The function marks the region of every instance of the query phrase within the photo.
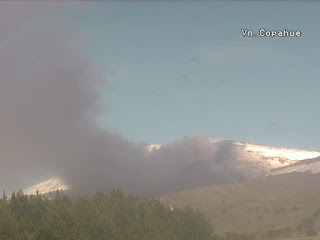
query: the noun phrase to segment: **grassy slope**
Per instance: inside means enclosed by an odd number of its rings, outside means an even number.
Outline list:
[[[236,185],[224,185],[200,188],[162,196],[160,198],[164,203],[181,207],[189,205],[198,208],[211,218],[217,233],[232,232],[250,234],[254,234],[264,232],[270,229],[276,229],[288,226],[294,226],[295,222],[303,217],[310,217],[315,210],[320,207],[320,175],[310,175],[299,173],[290,174],[254,179],[244,183]]]

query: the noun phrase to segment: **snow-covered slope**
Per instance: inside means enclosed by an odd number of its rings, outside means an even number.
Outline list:
[[[24,190],[23,192],[27,195],[36,195],[37,193],[40,194],[44,194],[57,191],[58,190],[69,190],[69,188],[63,181],[60,177],[55,177],[57,178],[52,178],[48,180],[33,186]]]
[[[175,149],[178,151],[184,151],[185,155],[191,150],[197,152],[201,152],[203,158],[210,158],[215,169],[219,169],[230,170],[249,178],[260,176],[269,173],[272,169],[284,167],[298,162],[302,160],[313,158],[320,156],[320,152],[295,149],[273,147],[255,144],[230,141],[214,141],[209,138],[200,136],[201,137],[195,137],[187,138],[178,143],[162,144],[155,144],[147,146],[146,149],[147,154],[150,155],[159,151],[171,151]]]
[[[159,150],[161,147],[167,145],[165,144],[152,144],[145,147],[146,154],[148,154],[155,150]]]
[[[317,174],[320,173],[320,157],[316,158],[307,160],[302,160],[294,164],[284,167],[276,169],[274,169],[267,175],[277,175],[290,173],[295,172],[308,172],[313,174]]]
[[[293,160],[301,160],[315,158],[319,156],[320,156],[320,152],[302,150],[298,149],[294,149],[282,148],[272,147],[260,145],[251,144],[247,143],[248,144],[240,143],[235,143],[237,144],[245,146],[246,150],[246,151],[250,151],[256,154],[259,154],[265,157],[275,158]]]
[[[260,169],[261,173],[265,172],[266,173],[272,170],[272,169],[284,167],[298,162],[302,160],[313,158],[320,156],[320,152],[311,151],[307,151],[298,149],[280,148],[246,143],[233,142],[233,145],[237,146],[236,148],[235,161],[240,169],[242,165],[242,170],[251,170],[251,172],[255,172],[255,171]],[[255,177],[255,174],[251,175],[249,173],[249,177]]]
[[[304,161],[306,159],[315,158],[320,156],[320,152],[302,150],[298,149],[280,148],[260,145],[249,143],[245,143],[230,141],[217,141],[207,137],[199,136],[186,138],[176,142],[164,144],[153,144],[145,147],[145,151],[146,157],[153,161],[161,161],[164,157],[167,160],[178,163],[185,162],[183,170],[184,174],[197,174],[204,167],[209,169],[216,178],[212,178],[211,185],[220,184],[224,181],[229,181],[236,176],[240,176],[244,178],[252,178],[269,174],[274,175],[287,173],[295,171],[309,171],[312,173],[320,173],[320,160]],[[38,189],[39,195],[58,190],[69,190],[68,185],[64,183],[62,179],[57,177],[38,184],[23,191],[27,194],[36,194]]]

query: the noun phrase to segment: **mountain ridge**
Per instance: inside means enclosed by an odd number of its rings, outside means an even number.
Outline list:
[[[219,184],[234,183],[244,180],[268,175],[283,174],[294,171],[298,166],[305,166],[308,162],[310,158],[320,158],[320,152],[286,148],[280,148],[249,143],[233,141],[217,141],[208,137],[200,136],[195,136],[191,137],[186,137],[181,140],[172,143],[147,145],[144,147],[145,155],[155,164],[163,159],[172,157],[179,158],[181,162],[185,162],[187,169],[182,170],[179,181],[190,180],[180,186],[175,188],[165,187],[161,193],[173,192],[176,191]],[[39,193],[43,194],[57,190],[70,190],[69,184],[65,183],[60,177],[54,177],[24,190],[26,194],[34,194],[38,191]],[[320,161],[315,161],[313,165],[308,165],[317,169],[314,173],[320,172]],[[306,167],[302,168],[300,167],[298,171],[308,170]],[[183,174],[188,176],[193,175],[193,179],[186,178]],[[203,180],[199,180],[200,174]],[[197,184],[192,181],[199,181]],[[204,173],[201,169],[205,169]],[[210,178],[210,170],[212,175]],[[300,163],[305,165],[298,165]]]

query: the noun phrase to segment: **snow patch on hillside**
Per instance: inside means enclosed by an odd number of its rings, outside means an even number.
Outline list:
[[[57,177],[56,178],[52,178],[48,180],[33,186],[24,190],[24,194],[29,195],[43,194],[44,194],[57,191],[58,190],[69,190],[69,186],[66,185],[61,178]]]
[[[145,149],[147,154],[155,150],[159,150],[164,144],[152,144],[145,147]]]
[[[155,144],[145,146],[145,154],[148,155],[155,151],[164,150],[171,150],[177,148],[177,151],[187,151],[182,153],[186,154],[190,154],[189,149],[193,150],[195,149],[199,156],[203,156],[205,160],[211,157],[215,171],[219,170],[224,171],[226,170],[235,172],[249,178],[252,178],[269,174],[274,175],[279,174],[283,174],[291,172],[304,172],[308,171],[312,173],[320,173],[320,161],[308,162],[302,162],[306,159],[310,159],[320,157],[320,152],[302,150],[298,149],[280,148],[255,144],[229,141],[222,141],[200,136],[195,136],[190,138],[186,138],[177,143]],[[57,177],[38,184],[25,190],[24,193],[28,195],[35,194],[44,194],[58,190],[69,190],[69,186],[65,184],[61,178]],[[185,147],[181,147],[183,143]]]
[[[238,145],[241,145],[245,147],[247,151],[264,156],[265,157],[275,158],[279,158],[291,160],[301,160],[315,158],[319,156],[320,156],[320,152],[310,151],[303,150],[297,149],[279,148],[253,144],[245,143],[241,143],[237,142]]]
[[[267,175],[277,175],[290,173],[297,172],[308,172],[312,174],[316,174],[320,173],[320,159],[318,158],[316,159],[314,159],[302,161],[297,164],[290,165],[286,167],[278,169],[274,169],[274,171],[272,171]]]

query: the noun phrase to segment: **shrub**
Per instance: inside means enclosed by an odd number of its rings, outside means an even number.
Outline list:
[[[270,230],[269,229],[266,233],[267,238],[272,238],[270,239],[279,238],[291,237],[292,233],[292,231],[293,231],[291,226],[288,227],[279,229]]]
[[[254,238],[254,237],[250,235],[240,234],[228,232],[226,232],[225,235],[224,240],[253,240]]]

